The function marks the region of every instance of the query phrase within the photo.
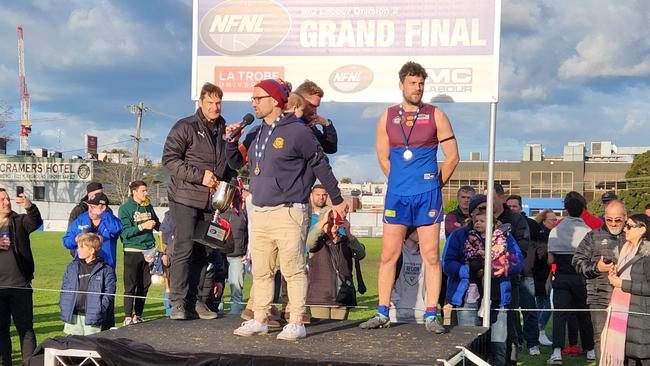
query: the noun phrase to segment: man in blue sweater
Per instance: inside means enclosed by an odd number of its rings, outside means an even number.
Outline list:
[[[325,187],[334,205],[335,214],[345,218],[348,207],[342,197],[335,177],[320,145],[310,128],[302,123],[292,114],[283,114],[284,105],[288,98],[289,88],[283,80],[262,80],[255,86],[251,100],[257,118],[263,119],[262,125],[251,130],[246,136],[240,147],[237,143],[228,143],[226,149],[230,167],[237,170],[244,164],[247,156],[250,170],[250,188],[253,206],[249,213],[251,232],[252,275],[255,286],[254,319],[245,322],[233,333],[240,336],[268,333],[267,311],[272,303],[275,271],[278,263],[288,285],[290,319],[277,339],[294,340],[307,336],[302,320],[304,311],[307,286],[304,253],[307,226],[309,222],[309,193],[317,177]],[[227,135],[237,126],[229,126]]]

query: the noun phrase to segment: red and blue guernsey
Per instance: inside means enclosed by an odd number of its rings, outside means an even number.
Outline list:
[[[438,146],[437,131],[434,115],[435,107],[429,104],[423,104],[414,112],[404,112],[401,104],[390,107],[387,111],[386,130],[389,139],[390,151],[390,168],[384,215],[384,222],[412,226],[419,226],[428,225],[442,221],[443,217],[441,212],[442,200],[438,174],[437,155]]]

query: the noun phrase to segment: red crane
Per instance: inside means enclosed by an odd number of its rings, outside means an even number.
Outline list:
[[[27,151],[29,148],[28,138],[31,131],[31,126],[32,124],[29,116],[30,96],[27,88],[26,81],[24,61],[24,45],[23,30],[22,26],[17,27],[18,41],[19,74],[19,90],[21,97],[21,119],[20,142],[20,151]]]

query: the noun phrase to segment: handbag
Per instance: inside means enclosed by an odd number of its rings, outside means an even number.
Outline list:
[[[356,289],[355,289],[351,279],[346,279],[339,275],[342,282],[336,297],[336,302],[343,304],[347,306],[357,306],[356,293]]]

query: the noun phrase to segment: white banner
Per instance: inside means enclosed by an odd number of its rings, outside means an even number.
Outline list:
[[[395,102],[400,100],[398,70],[407,61],[417,61],[426,68],[429,76],[425,85],[424,100],[455,102],[498,102],[498,74],[501,0],[439,0],[417,1],[364,0],[353,2],[338,0],[301,1],[291,0],[194,0],[193,27],[192,99],[197,101],[202,83],[213,82],[225,90],[224,100],[249,100],[254,86],[259,80],[281,77],[296,86],[306,79],[316,82],[325,92],[324,100],[347,102]]]
[[[48,162],[14,162],[0,161],[0,181],[45,181],[88,182],[92,180],[92,165],[88,163],[70,163]]]

